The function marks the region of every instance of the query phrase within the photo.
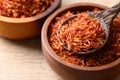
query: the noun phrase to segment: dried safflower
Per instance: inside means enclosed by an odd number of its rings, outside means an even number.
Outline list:
[[[105,34],[106,36],[104,29],[103,29],[101,24],[100,24],[99,20],[88,15],[90,14],[87,13],[79,13],[77,17],[71,20],[67,23],[62,26],[61,25],[60,32],[59,36],[58,36],[65,45],[67,45],[66,47],[71,51],[76,52],[74,53],[79,52],[85,52],[93,50],[97,48],[102,45],[105,39]]]
[[[71,53],[63,49],[63,47],[58,43],[56,33],[59,25],[62,21],[71,16],[74,15],[73,12],[68,11],[68,12],[63,14],[62,16],[56,17],[55,21],[53,22],[49,28],[49,32],[48,37],[49,42],[52,48],[56,53],[58,56],[62,58],[66,61],[76,65],[90,67],[99,66],[103,65],[108,64],[115,61],[116,60],[120,58],[120,17],[115,18],[115,20],[113,22],[111,27],[109,40],[105,47],[104,48],[98,52],[94,53],[96,54],[86,55],[78,55],[72,54],[74,55],[68,55]],[[92,11],[97,12],[100,10],[96,8]],[[67,35],[70,37],[71,40],[72,36],[71,34],[70,34]],[[101,41],[101,38],[97,38],[98,41]],[[87,43],[90,44],[90,42],[86,40]],[[80,39],[73,39],[77,41]],[[87,32],[86,32],[85,34],[90,34]],[[96,36],[93,31],[94,36],[92,37]],[[75,32],[73,31],[72,31],[73,33]],[[88,37],[90,35],[86,36]],[[71,46],[71,45],[72,44],[68,45]],[[55,47],[58,46],[60,47]]]
[[[29,17],[34,16],[45,11],[46,10],[51,6],[54,0],[0,0],[0,15],[8,17],[18,18]]]

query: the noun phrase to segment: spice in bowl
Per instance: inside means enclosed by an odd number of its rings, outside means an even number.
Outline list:
[[[34,16],[43,12],[49,8],[52,4],[54,1],[55,0],[0,0],[0,7],[1,5],[0,10],[0,15],[3,16],[15,18],[21,18]]]
[[[57,36],[58,38],[57,34],[56,34],[60,23],[66,19],[67,18],[74,15],[75,13],[76,15],[76,13],[68,11],[69,12],[67,12],[60,16],[56,17],[55,21],[53,22],[52,23],[48,30],[48,39],[50,44],[52,48],[56,53],[57,55],[63,59],[68,62],[76,65],[88,67],[92,67],[104,65],[108,64],[115,61],[120,58],[120,19],[119,17],[115,18],[115,19],[112,24],[111,26],[112,26],[110,30],[110,36],[108,42],[104,47],[103,49],[99,50],[99,52],[95,52],[94,54],[86,55],[80,55],[76,54],[68,55],[71,54],[69,51],[65,50],[59,42],[58,43]],[[60,37],[61,37],[63,41],[64,40],[65,44],[66,43],[71,40],[72,42],[74,39],[75,38],[81,38],[78,36],[84,35],[79,33],[75,33],[80,35],[76,36],[78,35],[71,36],[71,38],[67,36],[66,35],[64,39],[63,32]],[[94,31],[93,26],[91,26],[89,27],[92,28],[92,30],[90,29],[90,31],[89,31],[91,34],[98,30],[102,31],[102,36],[101,33],[99,38],[98,36],[98,41],[102,42],[104,38],[104,33],[102,29],[103,28],[95,28],[95,29]],[[64,35],[68,34],[74,34],[74,30],[76,30],[76,28],[75,27],[71,27],[73,28],[72,33],[69,32],[70,27],[69,29],[68,27],[70,26],[63,25],[65,26],[61,28],[61,31],[67,31],[68,29],[68,32],[64,32]],[[96,8],[92,11],[94,12],[98,12],[100,10]],[[86,33],[87,35],[86,29],[89,29],[89,28],[87,28],[83,30],[80,30],[84,32],[85,35]],[[97,32],[91,36],[92,37],[97,34]],[[70,47],[71,45],[73,46],[70,42]],[[74,46],[73,48],[70,48],[74,50]],[[79,14],[82,14],[80,11]],[[71,21],[70,24],[71,26]],[[83,24],[82,22],[81,24]],[[77,47],[76,45],[75,47]],[[62,29],[63,28],[65,29]],[[79,28],[78,29],[79,31]],[[76,50],[77,52],[77,49]]]
[[[74,53],[81,52],[86,52],[91,51],[96,49],[102,45],[104,43],[106,34],[102,26],[97,18],[94,18],[89,15],[90,14],[83,12],[85,13],[80,13],[76,15],[78,16],[73,19],[69,21],[65,24],[64,24],[58,28],[58,41],[62,44],[60,45],[65,46],[66,49],[67,47],[67,50],[73,53],[74,51]]]

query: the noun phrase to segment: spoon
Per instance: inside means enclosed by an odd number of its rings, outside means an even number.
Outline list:
[[[104,47],[107,42],[109,37],[110,31],[110,26],[116,16],[119,14],[120,10],[120,1],[119,3],[112,7],[106,10],[104,10],[98,13],[92,12],[88,12],[88,13],[91,17],[96,18],[100,21],[100,23],[102,26],[106,34],[105,37],[105,39],[102,45],[101,44],[98,48],[85,52],[81,51],[75,52],[74,51],[69,49],[64,42],[62,42],[61,38],[58,37],[60,33],[61,27],[65,24],[69,22],[71,20],[77,17],[79,15],[77,14],[76,14],[64,20],[59,26],[57,32],[57,39],[60,44],[61,44],[64,49],[68,51],[72,54],[74,53],[81,54],[86,54],[93,53],[97,51],[103,47],[103,45]]]

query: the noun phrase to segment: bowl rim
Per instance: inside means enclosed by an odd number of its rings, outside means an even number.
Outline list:
[[[61,1],[62,0],[54,0],[53,4],[46,10],[44,12],[37,15],[31,17],[19,18],[12,18],[4,16],[0,16],[0,21],[2,21],[10,23],[22,23],[31,22],[36,20],[41,19],[47,16],[51,13],[53,12],[51,11],[53,11],[60,5]]]
[[[75,69],[79,70],[92,71],[96,71],[108,69],[116,66],[119,64],[120,64],[120,59],[117,60],[108,64],[100,66],[90,67],[86,67],[73,64],[66,61],[59,57],[54,51],[51,47],[49,43],[47,35],[49,23],[50,24],[54,18],[55,17],[61,12],[62,12],[73,7],[88,6],[99,7],[105,9],[109,8],[109,7],[99,4],[95,3],[85,2],[78,2],[80,3],[76,3],[70,4],[59,9],[52,14],[45,22],[42,29],[41,35],[42,43],[42,47],[44,47],[48,53],[46,54],[48,54],[54,59],[58,62],[64,65],[65,66]]]

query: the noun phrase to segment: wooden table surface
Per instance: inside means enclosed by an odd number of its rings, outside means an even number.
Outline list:
[[[40,38],[38,37],[27,40],[23,40],[19,41],[4,39],[5,38],[0,38],[0,80],[64,80],[62,79],[54,73],[48,65],[41,51],[40,40]],[[116,3],[120,1],[120,0],[88,0],[89,2],[93,2],[105,5],[110,7],[114,5]],[[62,2],[62,6],[68,5],[69,4],[78,2],[82,1],[87,2],[87,0],[63,0]],[[120,80],[120,76],[118,76],[115,80]]]

